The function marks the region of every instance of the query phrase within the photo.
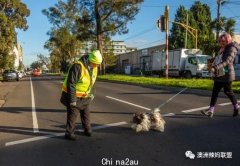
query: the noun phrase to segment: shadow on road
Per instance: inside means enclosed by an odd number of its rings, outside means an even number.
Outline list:
[[[91,111],[91,113],[98,114],[126,114],[131,115],[134,113],[128,112],[115,112],[107,111],[109,112],[105,111],[107,112],[101,111],[97,111],[99,112],[93,111]]]
[[[19,113],[28,112],[32,112],[32,108],[30,107],[1,107],[0,110],[1,112],[14,113]],[[37,112],[66,112],[66,110],[64,109],[50,109],[36,108]]]

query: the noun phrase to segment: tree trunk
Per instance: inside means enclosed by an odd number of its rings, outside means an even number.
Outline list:
[[[99,1],[97,0],[95,0],[95,10],[96,24],[97,30],[96,28],[97,34],[97,47],[100,52],[102,55],[103,56],[103,44],[102,33],[101,18],[99,12],[99,5],[98,7]],[[105,74],[105,62],[104,57],[103,57],[103,61],[101,65],[100,66],[100,74],[103,75]]]

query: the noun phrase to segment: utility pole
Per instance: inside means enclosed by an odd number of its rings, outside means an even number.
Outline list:
[[[166,64],[165,68],[166,66],[165,71],[166,79],[168,79],[168,67],[169,69],[168,60],[168,30],[169,26],[168,28],[169,14],[169,6],[167,6],[169,5],[165,6],[165,10],[164,15],[165,19],[166,33],[166,38],[165,53],[165,61],[166,59],[165,66]]]
[[[218,40],[220,28],[220,12],[221,0],[217,0],[217,19],[216,32],[216,42]]]
[[[187,34],[188,30],[186,26],[186,28],[185,41],[185,48],[187,48],[187,36],[188,38]],[[188,26],[188,12],[187,15],[187,21],[186,25]]]
[[[220,9],[221,5],[225,2],[227,2],[227,0],[217,0],[217,18],[216,33],[216,40],[218,40],[219,35],[221,27],[220,22]]]

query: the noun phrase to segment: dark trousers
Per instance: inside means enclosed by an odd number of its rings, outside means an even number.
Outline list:
[[[213,85],[212,95],[211,99],[210,106],[213,106],[211,107],[215,106],[217,101],[218,95],[221,89],[224,88],[224,92],[228,97],[231,101],[233,105],[236,105],[237,103],[237,101],[232,89],[232,82],[220,82],[214,81],[214,87]]]
[[[79,111],[80,113],[81,120],[82,122],[82,126],[84,130],[85,130],[91,131],[90,114],[89,105],[90,104],[79,107],[80,104],[81,106],[81,102],[79,99],[77,102],[77,106],[69,106],[71,105],[67,104],[67,120],[66,129],[66,133],[70,134],[74,134],[76,126],[76,122],[78,117]]]

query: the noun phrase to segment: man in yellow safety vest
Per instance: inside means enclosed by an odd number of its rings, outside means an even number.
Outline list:
[[[74,135],[77,118],[79,111],[81,117],[82,125],[84,132],[85,136],[91,136],[92,134],[90,119],[90,113],[89,106],[94,97],[93,87],[96,80],[98,71],[98,67],[102,62],[102,56],[99,50],[95,50],[88,55],[81,57],[79,61],[75,62],[70,68],[62,86],[62,93],[61,102],[66,106],[67,110],[67,122],[66,127],[65,138],[71,140],[76,140],[76,136]]]

